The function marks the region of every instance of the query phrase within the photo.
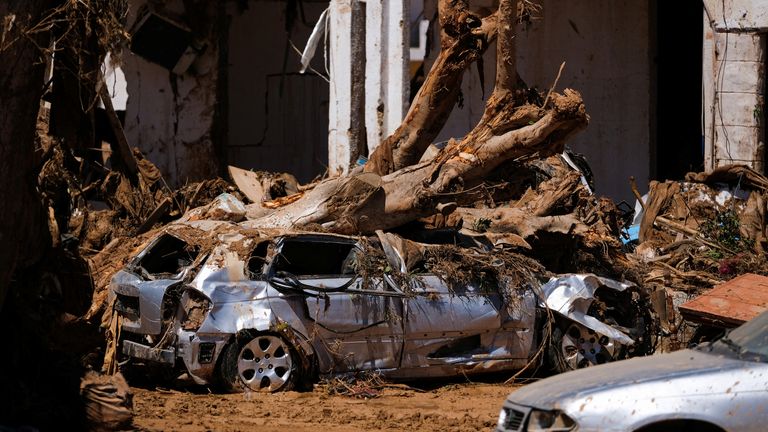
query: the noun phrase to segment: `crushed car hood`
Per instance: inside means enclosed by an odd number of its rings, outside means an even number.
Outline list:
[[[730,369],[744,368],[746,362],[717,355],[693,350],[682,350],[677,352],[621,361],[569,372],[548,378],[542,381],[528,385],[510,394],[508,400],[527,406],[545,409],[556,409],[566,405],[575,400],[589,397],[590,395],[606,391],[615,391],[620,387],[633,386],[654,381],[669,383],[664,389],[671,393],[667,395],[654,394],[648,397],[671,396],[681,388],[668,382],[676,379],[709,372],[720,372]]]
[[[588,314],[589,308],[595,299],[595,292],[602,287],[619,291],[624,291],[635,284],[623,283],[606,278],[599,277],[592,274],[567,274],[552,278],[541,287],[544,297],[541,305],[551,310],[601,334],[609,337],[625,345],[633,345],[635,341],[626,334]]]

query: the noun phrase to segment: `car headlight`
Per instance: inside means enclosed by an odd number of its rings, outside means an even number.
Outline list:
[[[576,430],[576,425],[575,421],[560,411],[547,411],[535,409],[531,410],[527,426],[527,432],[564,432]]]
[[[507,418],[507,410],[502,408],[499,414],[499,415],[497,424],[499,428],[503,428],[506,424]]]

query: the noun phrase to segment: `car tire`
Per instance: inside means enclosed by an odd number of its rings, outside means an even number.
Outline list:
[[[227,345],[221,355],[218,368],[219,380],[224,390],[233,393],[247,391],[274,392],[291,390],[299,381],[301,370],[299,359],[295,349],[291,344],[278,334],[267,332],[248,332],[240,334],[232,343]]]
[[[615,325],[629,330],[629,336],[635,340],[635,344],[630,346],[619,344],[579,324],[564,318],[558,318],[552,327],[551,340],[547,350],[547,362],[552,371],[558,373],[631,357],[651,354],[655,347],[651,339],[654,329],[655,323],[650,313],[651,307],[646,298],[634,291],[621,292],[610,290],[600,290],[594,294],[596,298],[587,313],[608,325]],[[574,354],[580,354],[581,358],[577,355],[574,362]],[[589,352],[594,349],[595,353]]]
[[[547,357],[549,368],[556,373],[561,373],[572,370],[579,369],[622,359],[626,357],[626,347],[576,322],[564,320],[558,325],[553,326],[551,337],[551,342],[548,347]]]

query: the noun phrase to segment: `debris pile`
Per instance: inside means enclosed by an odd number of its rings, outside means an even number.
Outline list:
[[[675,340],[675,347],[691,338],[691,329],[685,325],[676,309],[679,304],[713,287],[744,273],[768,274],[768,262],[765,257],[766,239],[766,201],[768,190],[768,179],[750,168],[738,165],[725,165],[709,173],[689,173],[684,181],[651,182],[648,195],[638,200],[638,211],[633,228],[637,233],[636,247],[631,257],[644,276],[641,281],[648,288],[660,293],[656,309],[660,312],[662,329]]]
[[[528,3],[501,0],[498,11],[480,17],[464,2],[438,1],[442,49],[401,126],[378,146],[364,166],[353,169],[348,175],[321,179],[301,186],[291,174],[255,173],[230,167],[233,184],[219,178],[171,189],[156,166],[128,145],[101,78],[81,82],[102,99],[115,136],[109,160],[88,157],[43,134],[38,138],[42,152],[38,181],[56,260],[50,262],[79,270],[80,281],[67,283],[65,270],[54,268],[16,280],[25,296],[63,305],[41,307],[35,325],[97,332],[99,325],[111,323],[105,292],[111,277],[144,245],[174,220],[246,223],[254,229],[326,232],[379,237],[382,243],[401,241],[407,254],[398,261],[379,256],[364,265],[402,265],[401,274],[421,270],[433,272],[452,282],[504,278],[518,284],[563,273],[589,273],[634,283],[627,296],[630,306],[648,309],[648,291],[654,291],[654,305],[667,335],[676,335],[681,323],[666,299],[673,289],[690,296],[746,271],[768,275],[764,254],[768,241],[765,221],[768,179],[741,165],[722,167],[709,174],[689,174],[685,182],[652,182],[632,225],[633,212],[594,194],[590,169],[582,157],[565,149],[567,141],[590,122],[581,95],[574,90],[540,92],[521,81],[514,66],[515,27],[499,23],[512,22],[533,11]],[[464,137],[439,148],[431,144],[459,99],[464,70],[480,58],[495,39],[498,48],[496,84],[478,124]],[[610,315],[599,298],[587,306],[605,321],[613,321],[625,328],[643,325],[635,334],[653,332],[651,320],[632,316],[627,324]],[[374,376],[362,391],[339,381],[332,391],[375,396],[381,384]],[[89,367],[99,368],[104,354],[93,344],[75,349]],[[623,241],[628,226],[639,233],[633,244]],[[220,233],[215,230],[208,234],[189,232],[200,243]],[[653,351],[653,341],[642,340],[643,352]],[[59,340],[78,339],[72,332]]]

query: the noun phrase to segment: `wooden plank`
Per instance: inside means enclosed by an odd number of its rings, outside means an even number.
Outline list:
[[[141,234],[147,231],[164,216],[169,212],[172,206],[172,199],[166,196],[151,214],[147,218],[137,230],[135,235]]]
[[[679,309],[684,318],[690,321],[703,323],[720,327],[735,327],[753,318],[768,309],[768,277],[752,274],[744,274],[714,288],[692,300],[681,305]]]
[[[107,117],[112,128],[117,141],[117,146],[113,151],[121,160],[129,176],[133,179],[137,178],[138,172],[138,166],[129,145],[121,123],[114,109],[107,85],[104,80],[103,76],[100,76],[99,91],[99,95],[104,105]]]
[[[261,203],[265,195],[265,191],[258,176],[254,172],[242,169],[232,166],[228,166],[228,171],[233,181],[241,192],[251,201],[255,203]]]

